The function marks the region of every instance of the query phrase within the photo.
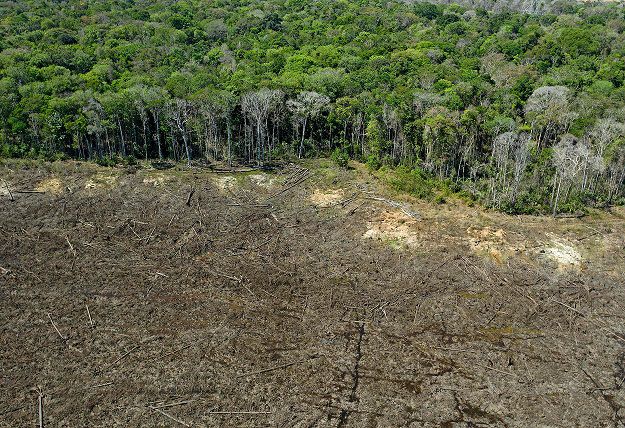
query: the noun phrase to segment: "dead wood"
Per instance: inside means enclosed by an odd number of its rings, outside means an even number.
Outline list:
[[[404,204],[384,198],[372,196],[369,196],[364,198],[367,199],[382,202],[392,207],[399,209],[407,215],[411,217],[417,219],[421,217],[418,213],[407,208],[409,206],[406,204]]]
[[[264,369],[257,371],[242,374],[235,376],[238,378],[256,375],[281,369],[287,368],[294,365],[303,363],[312,359],[317,358],[317,355],[313,355],[304,359],[284,364],[277,366]]]
[[[266,202],[279,196],[283,194],[302,183],[310,178],[313,174],[306,171],[306,173],[295,181],[295,182],[289,185],[285,188],[274,194],[265,199],[265,203]]]
[[[191,347],[190,343],[189,345],[186,345],[174,351],[168,353],[160,357],[160,359],[164,358],[168,356],[174,355],[182,351]]]
[[[89,320],[90,326],[92,328],[96,327],[95,326],[95,325],[92,318],[87,304],[85,304],[86,309]]]
[[[6,324],[3,337],[6,381],[0,391],[1,413],[20,405],[25,409],[0,416],[6,426],[26,426],[37,418],[36,395],[23,394],[23,386],[32,382],[32,355],[45,362],[42,380],[57,398],[43,402],[47,426],[58,420],[69,426],[83,426],[87,412],[91,426],[121,427],[133,422],[171,427],[185,426],[147,407],[152,406],[191,426],[309,426],[318,416],[327,426],[337,426],[340,412],[351,412],[347,426],[383,426],[461,424],[574,426],[576,421],[589,420],[598,425],[615,426],[614,415],[597,390],[617,401],[625,375],[621,336],[624,319],[623,218],[607,214],[578,221],[507,216],[452,204],[443,207],[415,204],[421,216],[418,245],[399,248],[383,236],[379,241],[362,237],[372,224],[384,220],[383,211],[397,211],[388,227],[415,223],[399,211],[413,209],[408,200],[389,195],[381,182],[360,171],[341,171],[332,186],[345,192],[338,210],[317,210],[307,198],[314,179],[320,178],[320,189],[332,180],[317,174],[300,184],[312,171],[289,169],[281,175],[288,182],[267,192],[249,180],[237,180],[233,188],[242,200],[202,182],[208,172],[183,172],[157,188],[143,182],[143,174],[125,176],[120,186],[87,192],[79,186],[58,205],[46,197],[16,197],[12,204],[1,180],[6,202],[0,205],[0,253],[6,257],[0,264],[13,273],[0,276],[1,314]],[[582,253],[584,264],[556,269],[531,247],[551,233]],[[49,312],[54,331],[84,353],[57,346],[45,346],[32,332],[32,314],[39,314],[39,326],[50,345],[55,343],[40,315]],[[17,170],[9,182],[33,189],[47,171]],[[355,379],[356,328],[366,328],[358,371],[361,382],[353,402],[348,401]],[[85,183],[86,168],[70,168],[60,177],[66,185],[74,174]],[[578,370],[586,366],[599,383],[596,388]],[[68,270],[73,248],[81,252],[73,272]],[[264,198],[294,185],[298,186],[264,204]],[[428,409],[428,416],[416,415],[409,402]],[[602,233],[585,239],[587,224]],[[456,390],[463,417],[448,391]],[[312,354],[328,357],[306,363],[303,359]],[[196,189],[188,209],[184,204],[192,187]],[[506,253],[495,261],[490,248]],[[139,337],[158,337],[144,346]],[[385,197],[398,205],[365,197]],[[475,239],[490,246],[474,249]],[[201,212],[195,208],[201,196]]]
[[[13,201],[15,200],[11,191],[7,182],[3,179],[3,181],[8,192],[10,197],[10,200]]]
[[[112,382],[107,382],[103,383],[92,386],[92,388],[97,388],[111,385],[114,383]]]
[[[63,336],[52,319],[50,313],[47,314],[47,315],[52,325],[59,336],[64,342],[65,340],[66,342],[67,338]]]
[[[257,171],[261,169],[260,167],[236,168],[226,168],[210,167],[211,171],[211,172],[219,174],[226,174],[245,173],[250,172]]]
[[[78,256],[77,255],[76,251],[74,247],[70,241],[68,236],[66,236],[66,241],[74,257]]]
[[[129,350],[125,353],[110,364],[110,366],[114,366],[115,364],[119,362],[123,359],[127,357],[128,355],[140,347],[137,345]]]
[[[186,427],[190,427],[190,425],[183,421],[158,408],[153,406],[149,406],[147,407],[161,414],[169,419],[182,425]]]
[[[573,213],[559,213],[554,215],[555,218],[564,219],[565,219],[576,218],[574,219],[585,217],[587,213],[581,212],[575,212]]]
[[[186,205],[189,206],[190,206],[191,199],[193,195],[195,192],[195,188],[192,188],[188,195],[186,202]]]
[[[165,404],[153,405],[152,408],[157,409],[167,408],[181,405],[188,404],[194,402],[194,400],[185,400],[187,401],[183,401]]]
[[[39,428],[44,428],[44,423],[43,402],[43,393],[40,391],[38,395],[38,416]]]

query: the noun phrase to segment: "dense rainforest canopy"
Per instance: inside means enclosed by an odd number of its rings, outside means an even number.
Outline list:
[[[24,0],[0,3],[0,149],[2,156],[47,157],[62,156],[111,162],[130,158],[221,161],[262,164],[281,156],[310,157],[333,154],[336,160],[348,157],[365,161],[373,168],[399,167],[415,192],[425,182],[436,181],[495,207],[513,212],[572,211],[584,206],[622,203],[625,198],[625,12],[616,3],[566,7],[556,15],[489,11],[458,6],[378,0],[215,0],[134,0],[61,1]]]

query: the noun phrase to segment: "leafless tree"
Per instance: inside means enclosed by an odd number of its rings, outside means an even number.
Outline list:
[[[414,94],[414,98],[413,105],[418,116],[422,116],[431,108],[438,105],[442,105],[443,99],[440,95],[430,92],[419,91]]]
[[[614,198],[619,192],[623,195],[625,182],[625,146],[621,145],[614,152],[611,157],[611,160],[606,168],[607,176],[606,183],[608,192],[606,202],[607,204],[611,204]]]
[[[243,112],[248,120],[253,124],[256,132],[256,143],[257,163],[262,164],[265,158],[265,153],[268,128],[268,121],[272,111],[282,106],[282,102],[284,95],[283,91],[264,88],[258,91],[248,93],[243,96],[241,101],[241,105]]]
[[[625,136],[625,124],[618,122],[611,118],[607,118],[605,119],[599,119],[592,128],[589,133],[589,136],[599,156],[603,157],[608,146],[617,138]]]
[[[188,127],[188,123],[191,116],[191,105],[188,100],[177,98],[170,103],[171,117],[183,140],[184,145],[187,158],[187,163],[191,165],[191,145]]]
[[[384,104],[383,108],[382,121],[386,129],[386,139],[393,142],[392,157],[396,161],[405,156],[405,138],[403,133],[403,129],[400,116],[397,109],[391,107],[387,104]]]
[[[584,177],[584,186],[589,183],[588,188],[597,191],[600,186],[603,186],[603,190],[606,195],[606,202],[610,204],[612,200],[622,186],[625,173],[625,150],[620,143],[625,136],[625,124],[617,121],[612,118],[605,118],[597,121],[587,134],[587,139],[590,143],[595,156],[595,162],[597,166],[589,171]],[[587,180],[587,176],[592,177]]]
[[[303,156],[305,136],[309,120],[316,118],[328,105],[330,101],[327,96],[314,92],[305,91],[298,94],[296,98],[287,101],[287,105],[292,114],[297,126],[301,128],[301,137],[298,152],[299,159]]]
[[[543,147],[547,143],[555,140],[557,136],[567,132],[570,124],[578,116],[572,109],[570,101],[570,91],[567,87],[561,86],[545,86],[536,89],[528,99],[525,107],[526,117],[530,122],[532,127],[532,138],[538,142],[539,147]]]
[[[494,172],[491,179],[490,192],[490,198],[493,204],[499,208],[505,199],[511,204],[515,203],[523,177],[529,161],[531,144],[529,135],[526,133],[506,132],[499,135],[494,139],[491,158]]]
[[[557,214],[558,209],[562,194],[564,194],[566,200],[575,186],[580,184],[583,179],[583,173],[587,169],[592,157],[591,152],[586,140],[580,140],[569,134],[565,134],[561,138],[558,144],[554,147],[553,156],[553,163],[555,170],[552,194],[552,205],[553,215]]]

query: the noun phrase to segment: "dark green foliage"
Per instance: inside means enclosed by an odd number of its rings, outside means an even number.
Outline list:
[[[623,9],[612,3],[575,6],[560,4],[550,10],[560,13],[540,16],[512,12],[496,13],[448,5],[380,0],[347,1],[253,0],[249,2],[73,0],[58,2],[23,0],[2,8],[0,31],[0,156],[51,159],[58,155],[95,160],[103,165],[132,164],[140,159],[225,161],[262,164],[276,157],[331,156],[338,165],[345,166],[349,157],[363,161],[374,171],[400,166],[392,181],[395,187],[425,197],[456,195],[510,212],[572,211],[584,206],[617,203],[625,198],[625,150],[614,145],[625,137],[625,29]]]
[[[118,163],[118,159],[115,157],[102,156],[95,159],[96,163],[101,166],[112,167],[116,166]]]
[[[366,164],[370,171],[375,171],[381,168],[382,164],[382,163],[377,155],[371,154],[367,157],[366,162]]]
[[[345,168],[348,166],[349,159],[349,156],[347,152],[338,148],[336,148],[332,153],[331,158],[338,167]]]
[[[411,169],[402,166],[393,170],[385,169],[380,170],[381,176],[396,190],[409,193],[419,198],[430,199],[434,197],[437,184],[436,180],[427,176],[424,172],[417,168]],[[444,197],[437,202],[444,202]]]

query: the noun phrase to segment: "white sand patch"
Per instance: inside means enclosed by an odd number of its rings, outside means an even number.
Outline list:
[[[257,186],[268,188],[272,187],[275,183],[275,179],[266,174],[253,174],[255,175],[250,175],[249,178],[252,183]]]
[[[542,253],[549,260],[557,263],[560,268],[573,267],[581,265],[582,257],[578,250],[567,240],[555,237],[549,242],[549,244],[543,248]]]
[[[236,186],[236,181],[235,177],[227,175],[225,176],[220,176],[215,178],[214,180],[215,184],[219,189],[219,190],[224,191],[231,189]]]
[[[333,205],[337,203],[344,198],[344,192],[342,189],[328,190],[324,190],[316,189],[310,197],[311,202],[315,205],[321,207],[328,207]]]

